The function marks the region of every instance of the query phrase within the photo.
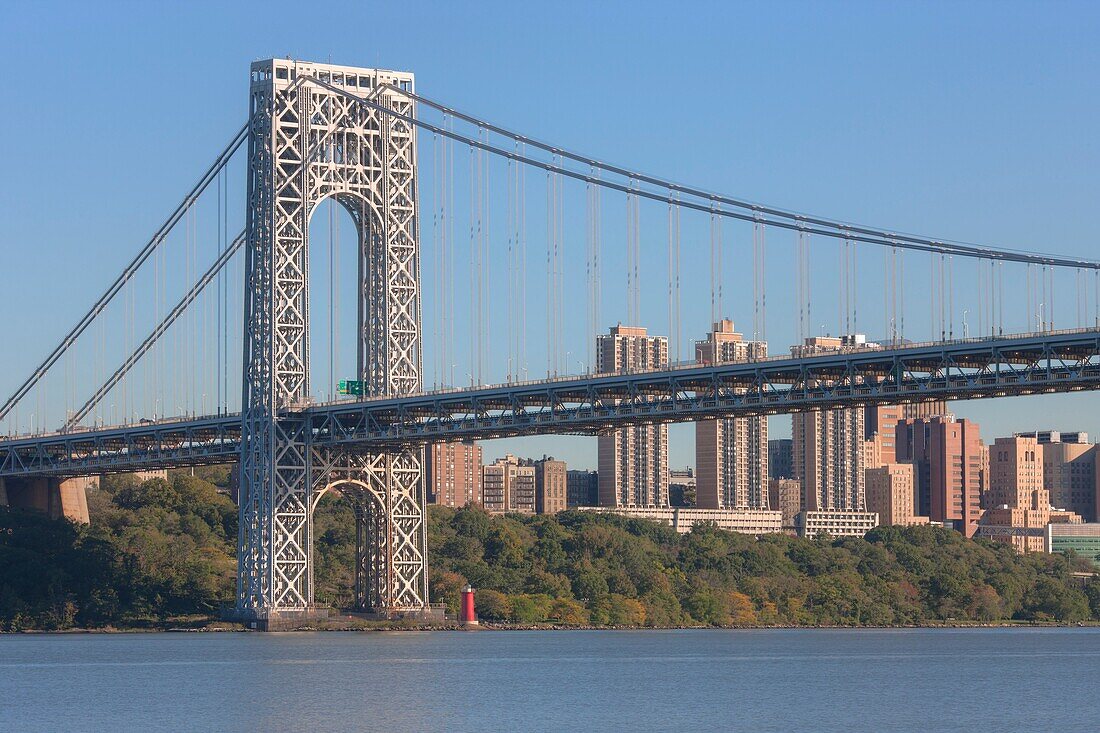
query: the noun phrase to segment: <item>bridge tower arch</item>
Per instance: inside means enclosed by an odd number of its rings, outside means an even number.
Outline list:
[[[307,420],[282,420],[282,412],[309,404],[309,219],[316,205],[332,196],[353,215],[359,234],[357,370],[368,396],[402,396],[421,390],[421,326],[415,128],[397,115],[413,116],[413,76],[409,73],[282,60],[264,60],[251,65],[248,167],[240,514],[236,614],[271,628],[315,614],[312,557],[312,510],[315,495],[338,476],[367,485],[380,503],[367,530],[379,535],[364,541],[360,565],[369,564],[375,590],[362,596],[367,610],[388,614],[424,611],[428,602],[424,559],[425,535],[421,448],[366,454],[313,446]]]

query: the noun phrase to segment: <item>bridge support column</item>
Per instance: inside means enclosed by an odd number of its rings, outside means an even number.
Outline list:
[[[242,445],[239,516],[237,601],[235,608],[229,616],[259,630],[283,630],[296,628],[329,617],[329,608],[315,605],[313,585],[312,512],[314,505],[313,469],[303,424],[295,420],[280,421],[269,419],[246,427]]]
[[[65,479],[50,479],[48,489],[49,515],[53,518],[59,518],[63,517],[75,522],[86,524],[90,523],[86,491],[94,479],[82,477]]]
[[[65,479],[46,477],[31,477],[23,479],[12,478],[0,479],[0,505],[37,511],[46,514],[53,519],[65,518],[75,522],[86,524],[90,522],[86,494],[86,489],[92,479],[80,477]]]

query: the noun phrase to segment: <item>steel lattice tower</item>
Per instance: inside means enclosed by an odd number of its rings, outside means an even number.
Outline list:
[[[309,220],[318,203],[330,196],[350,212],[358,231],[358,372],[369,396],[401,396],[421,390],[421,357],[415,130],[409,122],[382,110],[412,117],[415,103],[401,92],[413,90],[413,74],[282,60],[265,60],[251,65],[246,260],[240,526],[237,615],[266,623],[298,619],[313,613],[312,514],[322,493],[335,487],[354,500],[356,508],[358,547],[357,602],[361,609],[389,614],[424,610],[428,600],[424,555],[426,543],[421,448],[367,454],[312,446],[307,421],[287,419],[280,413],[306,404],[309,381]],[[362,105],[349,95],[373,102]]]

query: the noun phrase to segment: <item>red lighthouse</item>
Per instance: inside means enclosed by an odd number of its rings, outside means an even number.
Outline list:
[[[468,584],[461,590],[461,600],[460,623],[466,626],[475,626],[479,623],[476,615],[474,603],[474,589]]]

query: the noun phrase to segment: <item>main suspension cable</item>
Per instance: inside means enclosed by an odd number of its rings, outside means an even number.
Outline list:
[[[389,90],[488,131],[583,165],[639,183],[743,210],[741,214],[721,208],[722,215],[798,231],[801,225],[813,225],[813,233],[840,239],[847,238],[887,247],[895,245],[904,248],[928,249],[975,257],[1037,262],[1061,266],[1080,266],[1089,269],[1100,269],[1100,262],[1039,253],[975,245],[896,232],[793,212],[711,192],[602,162],[594,158],[537,140],[462,112],[424,96],[389,85],[383,85]],[[406,119],[409,123],[431,128],[431,123],[403,115],[364,99],[331,84],[314,78],[305,78],[306,82],[316,84],[333,92],[378,108],[383,112]],[[584,180],[589,179],[586,173],[567,169],[559,172]],[[651,191],[639,190],[641,196],[659,200],[666,197]],[[703,211],[710,209],[706,204],[683,202],[685,206]],[[546,166],[544,161],[528,160],[523,161],[533,165]],[[507,151],[494,149],[498,154],[507,155]],[[600,185],[611,186],[610,182],[605,181]]]

